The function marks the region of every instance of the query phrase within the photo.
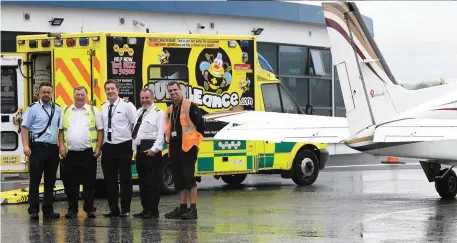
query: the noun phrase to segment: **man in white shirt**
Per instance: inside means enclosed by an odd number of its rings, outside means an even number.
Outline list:
[[[62,113],[61,118],[59,138],[59,153],[64,158],[63,163],[64,182],[65,190],[69,207],[68,212],[65,216],[67,218],[76,218],[78,211],[78,205],[79,187],[82,183],[84,192],[84,205],[83,209],[89,218],[95,218],[94,197],[94,188],[96,179],[97,159],[101,153],[101,147],[103,140],[103,122],[101,113],[95,107],[86,104],[87,100],[87,89],[83,86],[79,86],[74,89],[74,104],[65,107]]]
[[[162,161],[162,151],[166,126],[165,113],[154,105],[154,93],[149,89],[145,88],[140,91],[140,97],[142,108],[138,109],[136,119],[132,133],[133,142],[136,153],[136,162],[139,180],[141,203],[143,211],[134,215],[134,217],[150,219],[159,217],[158,205],[160,200],[162,185],[162,171],[161,167]]]
[[[131,171],[133,151],[132,148],[132,142],[131,129],[136,117],[136,107],[131,103],[125,101],[119,97],[119,86],[115,80],[108,80],[104,86],[106,95],[108,99],[102,106],[102,114],[104,122],[104,144],[102,147],[102,158],[101,160],[103,172],[106,183],[109,208],[110,212],[103,215],[106,217],[126,217],[129,215],[132,196],[132,176]],[[118,178],[118,174],[120,181],[121,210],[119,210],[118,199],[119,195]]]

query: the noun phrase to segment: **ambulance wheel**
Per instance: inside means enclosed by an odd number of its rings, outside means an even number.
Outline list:
[[[236,174],[232,175],[225,175],[221,176],[222,181],[223,181],[227,184],[231,186],[235,186],[239,185],[244,181],[247,176],[247,174]]]
[[[456,173],[452,170],[450,170],[445,177],[441,179],[437,179],[435,182],[435,186],[436,190],[440,196],[444,199],[452,199],[456,197],[457,193],[457,178]],[[442,175],[448,170],[441,170],[441,175]]]
[[[319,172],[319,163],[317,158],[315,154],[311,151],[307,149],[302,149],[304,150],[299,151],[294,159],[292,180],[298,185],[300,186],[313,184],[316,180],[318,176]]]
[[[171,162],[169,160],[167,156],[169,155],[164,155],[162,159],[163,167],[162,172],[162,176],[163,180],[162,181],[163,185],[162,186],[162,190],[163,194],[174,194],[176,190],[175,189],[172,174]]]

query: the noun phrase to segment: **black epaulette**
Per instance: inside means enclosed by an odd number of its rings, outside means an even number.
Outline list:
[[[103,105],[108,101],[106,101],[101,104],[102,105]]]
[[[157,112],[161,111],[158,107],[154,107],[155,111]]]
[[[60,107],[60,105],[56,103],[53,103],[56,105]]]
[[[35,102],[34,102],[27,107],[31,107],[37,103]]]

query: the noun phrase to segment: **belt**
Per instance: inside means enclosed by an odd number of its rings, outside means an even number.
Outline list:
[[[51,146],[57,146],[57,144],[48,143],[42,142],[34,142],[34,145]]]
[[[69,152],[85,152],[92,151],[92,148],[90,148],[92,147],[81,150],[69,150]]]

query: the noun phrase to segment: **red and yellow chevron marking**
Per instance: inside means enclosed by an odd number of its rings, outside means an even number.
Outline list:
[[[56,101],[61,107],[68,105],[73,104],[73,91],[76,86],[84,86],[88,91],[88,98],[91,94],[90,57],[79,49],[78,52],[68,53],[65,56],[55,57],[55,67]],[[93,77],[100,79],[100,62],[98,58],[94,56],[93,61]],[[99,105],[102,99],[101,95],[101,91],[100,87],[94,87],[94,97],[97,101]]]

